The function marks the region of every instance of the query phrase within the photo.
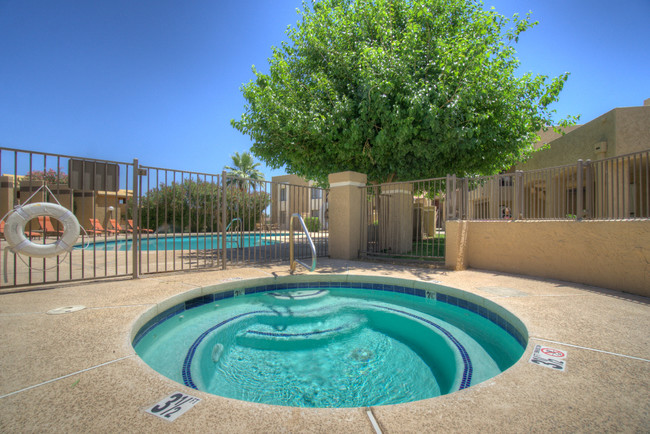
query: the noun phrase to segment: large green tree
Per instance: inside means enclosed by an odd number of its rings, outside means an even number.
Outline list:
[[[255,79],[244,85],[242,91],[247,103],[241,119],[231,121],[234,127],[253,139],[252,152],[273,168],[286,167],[287,172],[324,182],[330,172],[351,170],[367,173],[370,181],[410,180],[454,174],[494,174],[526,158],[531,152],[539,130],[553,122],[550,104],[556,100],[569,74],[554,78],[528,73],[518,77],[515,72],[519,64],[514,47],[521,33],[535,25],[529,17],[508,19],[474,0],[323,0],[304,5],[301,21],[286,31],[291,42],[273,48],[268,75],[253,68]]]

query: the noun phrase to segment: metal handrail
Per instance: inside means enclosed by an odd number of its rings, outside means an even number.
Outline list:
[[[227,233],[231,226],[235,221],[239,221],[239,226],[238,226],[240,233],[240,237],[242,240],[242,245],[243,243],[243,220],[240,218],[233,218],[230,222],[226,227],[225,233],[227,234]],[[237,248],[241,248],[240,241],[237,237],[236,241],[237,245]]]
[[[290,227],[290,273],[293,274],[296,268],[296,264],[299,264],[306,268],[311,272],[315,270],[317,261],[316,254],[316,249],[308,230],[303,219],[299,213],[295,213],[291,215],[289,227]],[[309,242],[312,254],[312,262],[311,267],[301,261],[294,258],[294,234],[293,223],[294,217],[297,217]]]
[[[227,226],[226,229],[226,233],[230,227],[235,221],[239,221],[242,226],[243,224],[243,220],[240,218],[233,218]]]

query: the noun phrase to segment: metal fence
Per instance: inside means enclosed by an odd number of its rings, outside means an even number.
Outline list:
[[[5,148],[0,148],[0,211],[2,222],[0,245],[3,257],[0,287],[17,286],[131,275],[133,271],[132,251],[121,247],[133,242],[134,232],[119,231],[111,225],[112,219],[117,225],[127,214],[127,202],[132,191],[135,175],[133,163],[80,158],[69,156]],[[74,213],[82,229],[79,243],[68,254],[40,259],[14,254],[8,249],[4,231],[6,217],[15,206],[40,202],[46,202],[58,204]],[[25,234],[32,243],[48,244],[60,239],[64,228],[58,220],[43,217],[30,220],[25,227]]]
[[[595,161],[579,161],[575,164],[525,172],[519,171],[491,176],[462,178],[451,175],[445,178],[376,185],[362,188],[360,253],[364,255],[423,260],[443,260],[445,247],[445,221],[458,219],[480,221],[543,220],[579,220],[590,219],[607,220],[650,219],[650,150],[617,157]]]
[[[299,213],[305,219],[319,256],[328,256],[327,209],[327,191],[316,187],[294,185],[228,176],[225,172],[218,175],[141,166],[139,207],[142,229],[139,233],[141,249],[140,272],[145,274],[199,268],[218,267],[225,268],[227,264],[243,265],[289,260],[289,221],[291,213]],[[297,232],[295,238],[295,253],[297,258],[305,258],[312,255],[305,235]]]
[[[650,218],[650,150],[623,156],[594,161],[579,161],[575,164],[525,172],[521,171],[493,176],[462,179],[452,178],[454,206],[449,215],[469,220],[502,220],[515,219],[538,220],[572,220],[593,219],[604,220],[645,219]]]
[[[292,214],[298,213],[304,218],[320,257],[328,255],[328,191],[307,184],[299,185],[230,177],[226,173],[214,174],[141,166],[138,161],[124,162],[92,159],[0,147],[0,248],[3,255],[0,288],[152,273],[285,261],[289,260],[289,223]],[[610,220],[650,218],[650,150],[619,157],[533,171],[507,173],[489,177],[462,178],[449,177],[362,187],[360,251],[362,255],[435,261],[445,259],[445,221],[451,219],[484,220],[571,220],[594,219]],[[74,213],[83,229],[79,242],[68,254],[39,259],[13,254],[4,238],[4,220],[15,207],[36,202],[57,203]],[[25,235],[31,243],[49,244],[62,238],[63,226],[55,219],[37,218],[25,225]],[[311,254],[308,242],[296,226],[296,258],[308,258]]]
[[[442,178],[417,181],[375,185],[362,188],[361,219],[361,254],[369,256],[378,256],[395,259],[444,260],[445,240],[444,224],[446,219],[446,205],[445,201],[447,180]]]
[[[305,219],[319,256],[328,256],[328,229],[327,190],[306,185],[294,185],[230,177],[225,174],[211,174],[143,166],[138,161],[124,162],[91,159],[6,148],[0,148],[0,214],[0,246],[3,256],[0,288],[92,279],[207,268],[224,268],[228,265],[237,265],[289,261],[289,220],[292,213],[298,213]],[[13,254],[4,238],[5,220],[15,207],[40,202],[55,203],[72,212],[82,228],[80,240],[68,254],[39,259]],[[24,234],[31,243],[50,244],[62,239],[63,227],[56,218],[39,217],[28,222]],[[305,235],[298,231],[295,238],[295,253],[297,258],[312,257]]]

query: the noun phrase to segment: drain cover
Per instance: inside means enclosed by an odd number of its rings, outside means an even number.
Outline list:
[[[86,308],[85,306],[81,305],[72,305],[74,306],[69,306],[57,308],[51,310],[47,312],[47,314],[54,315],[70,313],[74,312],[79,311]]]

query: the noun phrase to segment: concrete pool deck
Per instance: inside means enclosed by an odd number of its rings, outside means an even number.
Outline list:
[[[310,409],[262,405],[228,399],[193,390],[157,374],[136,356],[130,344],[131,329],[136,319],[155,304],[190,289],[238,278],[244,279],[288,274],[287,264],[209,271],[152,275],[134,281],[130,278],[0,290],[0,326],[2,330],[0,362],[0,432],[318,432],[375,433],[365,408],[337,409]],[[564,432],[647,432],[650,418],[650,299],[596,287],[477,270],[455,271],[357,261],[319,260],[318,272],[377,275],[435,281],[486,297],[517,315],[526,325],[531,339],[523,356],[514,366],[498,376],[476,386],[445,396],[407,404],[373,407],[372,412],[383,433],[415,432],[531,432],[557,430]],[[145,409],[177,390],[201,398],[201,402],[172,423],[146,413]],[[528,362],[536,344],[556,348],[568,352],[566,371],[560,372]],[[85,305],[84,310],[60,315],[47,315],[48,310],[71,305]]]

